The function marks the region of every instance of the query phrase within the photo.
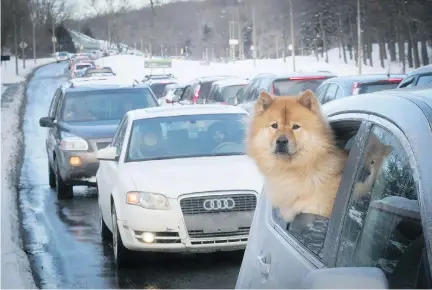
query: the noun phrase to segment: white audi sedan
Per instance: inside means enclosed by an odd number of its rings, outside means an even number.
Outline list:
[[[245,153],[245,130],[249,113],[235,106],[219,105],[187,106],[159,107],[129,111],[124,117],[119,126],[110,146],[98,151],[98,157],[100,164],[97,174],[98,198],[101,214],[101,235],[104,242],[112,238],[116,267],[126,267],[132,251],[210,252],[219,251],[240,250],[245,248],[257,201],[257,192],[261,191],[263,184],[263,178],[253,162]]]

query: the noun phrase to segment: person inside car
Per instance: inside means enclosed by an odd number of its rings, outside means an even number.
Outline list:
[[[89,105],[84,101],[78,101],[71,105],[70,109],[65,113],[64,118],[65,121],[92,121],[97,119],[92,113],[89,108]]]
[[[147,159],[149,158],[162,157],[166,152],[166,147],[163,138],[162,131],[159,124],[148,124],[137,127],[135,130],[137,130],[132,137],[129,155],[129,158],[133,160]]]

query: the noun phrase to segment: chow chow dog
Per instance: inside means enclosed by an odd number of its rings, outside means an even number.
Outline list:
[[[312,91],[308,90],[297,96],[286,96],[276,97],[265,91],[261,92],[255,106],[254,116],[252,117],[247,139],[247,153],[256,163],[262,174],[266,177],[268,197],[273,206],[277,207],[286,222],[292,221],[297,214],[302,213],[314,214],[330,218],[335,198],[347,157],[347,153],[336,145],[331,127],[322,115],[319,103]]]

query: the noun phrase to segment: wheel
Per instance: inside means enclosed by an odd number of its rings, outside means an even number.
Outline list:
[[[128,266],[131,259],[131,251],[126,248],[123,244],[121,238],[118,227],[115,207],[113,204],[112,209],[112,240],[114,255],[114,261],[117,269],[124,268]]]
[[[49,184],[50,188],[55,188],[56,186],[56,176],[54,170],[53,170],[51,165],[50,165],[48,161],[49,175]]]
[[[72,199],[73,197],[73,186],[65,183],[62,178],[59,171],[59,167],[57,163],[56,168],[56,187],[57,197],[59,200],[66,199]]]

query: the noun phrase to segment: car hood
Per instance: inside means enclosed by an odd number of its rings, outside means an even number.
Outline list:
[[[119,124],[120,120],[115,120],[113,121],[104,121],[82,122],[69,123],[63,122],[59,123],[62,132],[66,132],[80,137],[86,139],[93,139],[112,138],[114,135]]]
[[[246,155],[239,156],[227,156],[188,158],[160,160],[152,161],[130,162],[122,164],[124,167],[123,173],[131,177],[138,191],[143,191],[159,193],[163,194],[170,198],[177,198],[180,194],[199,192],[214,191],[237,190],[251,190],[259,193],[262,189],[264,180],[253,160]]]

